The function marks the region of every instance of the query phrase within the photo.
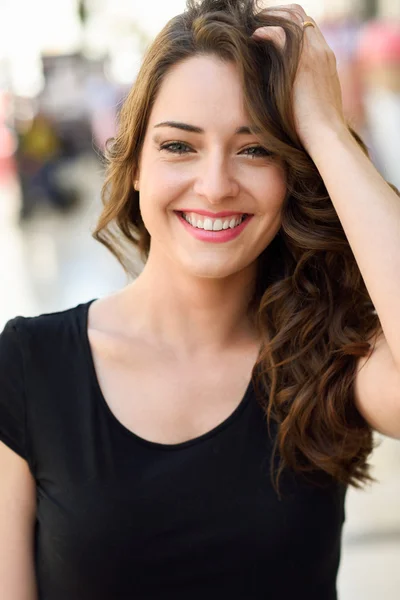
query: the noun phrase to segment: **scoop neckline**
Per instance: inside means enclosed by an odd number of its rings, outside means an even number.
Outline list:
[[[226,419],[205,433],[185,441],[173,444],[165,444],[160,442],[156,442],[143,438],[128,428],[115,416],[103,394],[98,378],[96,370],[88,333],[89,310],[91,305],[98,299],[96,298],[82,305],[83,310],[81,323],[82,327],[83,341],[90,373],[91,381],[94,387],[102,407],[105,411],[111,423],[119,429],[124,434],[137,442],[150,448],[168,451],[184,449],[205,441],[214,437],[230,426],[237,420],[249,403],[253,381],[253,372],[242,398],[238,405]]]

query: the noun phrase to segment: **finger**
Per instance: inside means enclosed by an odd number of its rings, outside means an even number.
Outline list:
[[[318,26],[314,19],[311,17],[307,15],[306,15],[304,19],[302,24],[304,30],[309,29],[312,31],[320,31]],[[305,28],[304,25],[306,23],[312,23],[313,25],[313,27],[312,27],[308,25]]]
[[[299,5],[290,4],[290,5],[272,7],[265,9],[260,12],[273,17],[280,17],[287,21],[293,21],[301,27],[305,16],[305,12],[300,13],[298,9]],[[286,35],[283,27],[271,24],[271,25],[259,27],[252,34],[255,38],[264,39],[270,39],[275,42],[281,47],[284,47],[286,40]]]
[[[262,10],[259,14],[263,13],[284,18],[285,19],[289,19],[295,22],[302,27],[305,21],[310,21],[314,24],[314,28],[320,31],[315,21],[312,17],[308,16],[302,6],[298,4],[289,4],[285,5],[273,6]]]
[[[306,41],[307,42],[313,41],[314,44],[318,44],[324,46],[328,46],[325,38],[321,30],[318,26],[315,20],[311,16],[306,15],[303,23],[309,22],[313,24],[313,27],[309,26],[303,27],[303,35]]]
[[[293,21],[294,19],[300,26],[306,17],[306,13],[300,5],[296,4],[288,4],[286,5],[274,6],[264,9],[260,13],[271,14],[285,18],[291,17]]]
[[[297,4],[290,4],[286,6],[297,16],[303,21],[305,19],[306,15],[306,13],[304,9],[301,5]]]
[[[275,43],[281,48],[284,48],[286,41],[286,36],[285,32],[283,28],[279,26],[268,26],[262,27],[257,29],[252,35],[253,38],[263,40],[269,39]]]
[[[277,15],[287,20],[288,18],[294,21],[303,28],[306,40],[310,41],[312,39],[315,41],[326,42],[321,31],[313,18],[309,16],[303,11],[301,18],[299,13],[295,14],[288,11],[284,6],[285,10],[274,10],[274,16]],[[286,40],[286,35],[284,29],[279,26],[274,26],[270,25],[261,27],[255,30],[253,34],[254,37],[260,39],[270,39],[275,42],[281,47],[284,47]],[[303,23],[308,21],[313,23],[314,27],[308,26],[304,28]],[[287,5],[288,8],[292,6],[291,11],[296,9],[299,5]],[[271,14],[272,9],[268,12]],[[274,9],[279,7],[273,7]]]

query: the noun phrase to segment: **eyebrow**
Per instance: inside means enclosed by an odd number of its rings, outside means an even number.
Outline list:
[[[201,134],[205,134],[205,130],[197,126],[175,121],[164,121],[154,126],[154,128],[164,127],[168,127],[180,129],[189,132]],[[256,128],[251,129],[250,127],[246,126],[240,126],[235,131],[235,135],[250,135],[258,133],[260,131]]]

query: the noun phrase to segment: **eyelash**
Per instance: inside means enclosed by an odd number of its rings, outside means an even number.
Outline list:
[[[159,149],[164,150],[173,154],[183,155],[187,153],[184,151],[174,150],[171,148],[178,146],[184,147],[188,149],[192,149],[189,145],[182,142],[175,141],[161,145]],[[268,156],[272,156],[273,153],[267,150],[263,147],[259,145],[254,145],[256,146],[252,146],[245,148],[242,152],[249,150],[253,150],[255,149],[264,151],[264,155],[260,155],[248,154],[253,158],[264,158]]]

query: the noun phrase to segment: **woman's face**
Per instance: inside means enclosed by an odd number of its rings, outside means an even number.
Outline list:
[[[144,223],[151,236],[150,259],[160,261],[163,268],[177,268],[197,277],[223,278],[253,267],[257,258],[272,240],[280,228],[282,208],[286,193],[284,169],[277,161],[271,159],[267,150],[261,147],[244,109],[242,88],[236,66],[212,56],[195,56],[177,65],[165,77],[152,110],[142,149],[137,176],[141,211]],[[174,122],[182,126],[165,125]],[[249,131],[236,132],[245,128]]]

